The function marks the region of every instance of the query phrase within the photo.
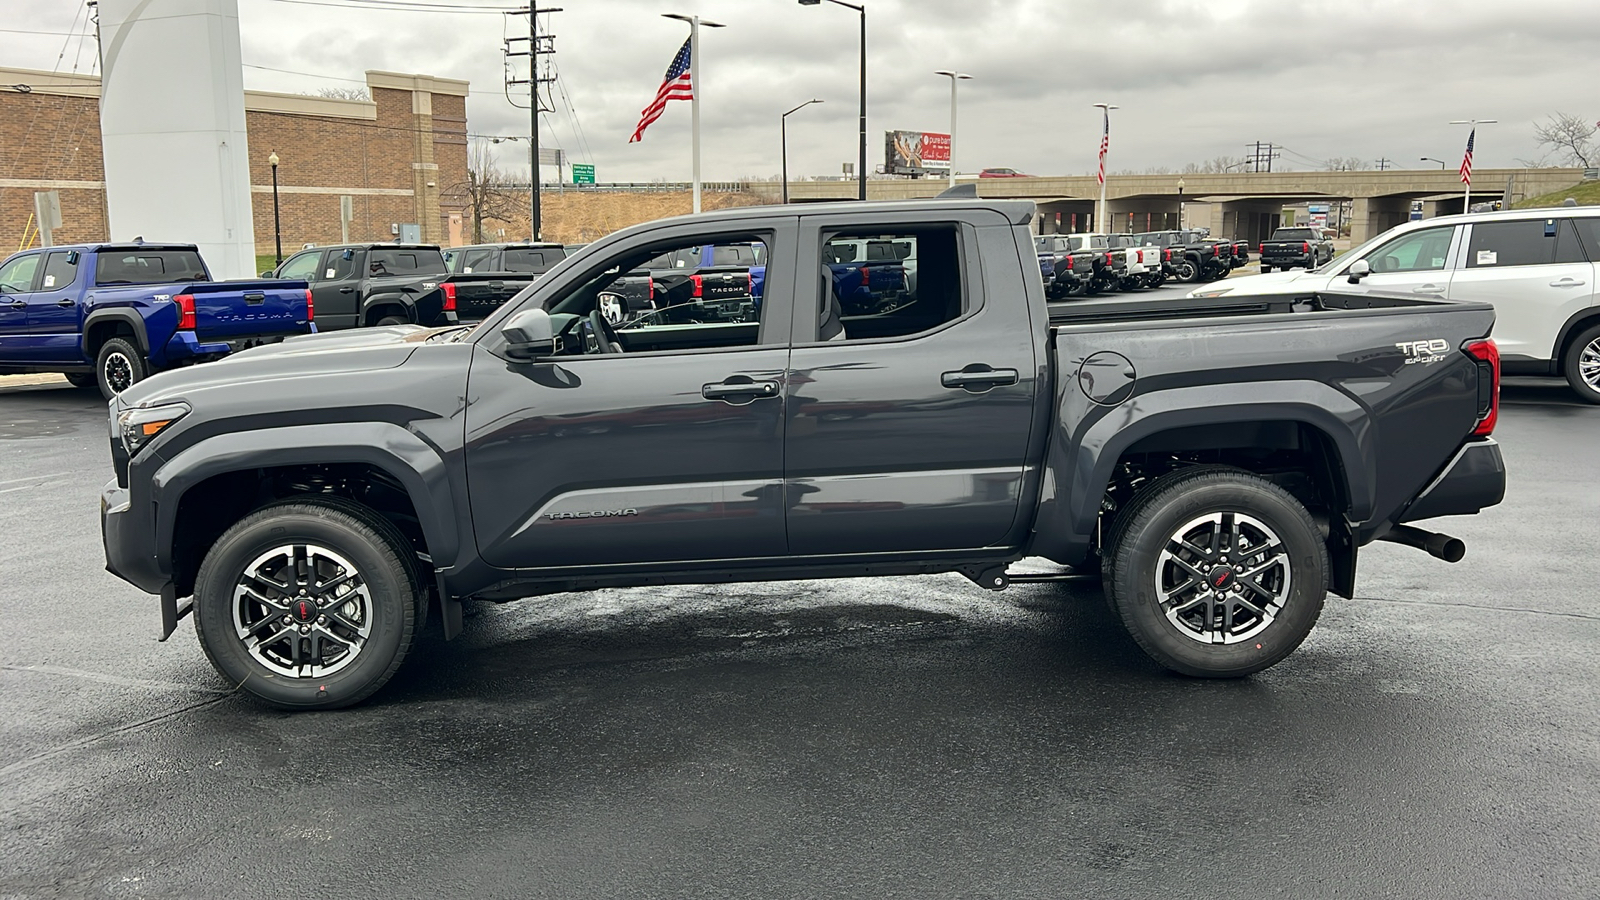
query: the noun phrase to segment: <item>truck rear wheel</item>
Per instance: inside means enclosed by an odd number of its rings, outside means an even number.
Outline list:
[[[208,658],[223,677],[269,705],[290,710],[339,708],[361,702],[382,687],[400,666],[415,639],[421,593],[407,542],[389,522],[359,504],[320,498],[279,503],[257,510],[228,529],[209,550],[196,578],[194,603],[197,635]]]
[[[121,337],[113,337],[104,342],[97,353],[96,372],[97,383],[104,398],[109,400],[148,376],[150,368],[143,355],[131,341]]]
[[[1132,637],[1150,657],[1168,669],[1193,677],[1234,678],[1261,671],[1284,659],[1304,641],[1319,618],[1326,595],[1328,557],[1321,535],[1307,510],[1287,491],[1252,473],[1221,467],[1205,467],[1166,476],[1128,508],[1106,562],[1108,597]]]
[[[1564,373],[1571,387],[1580,398],[1589,403],[1600,404],[1600,324],[1583,331],[1571,344],[1563,362]]]
[[[1176,265],[1176,276],[1178,281],[1185,283],[1191,283],[1197,280],[1198,274],[1198,268],[1193,261],[1186,259]]]

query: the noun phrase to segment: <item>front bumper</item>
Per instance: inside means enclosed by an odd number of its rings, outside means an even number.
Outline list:
[[[1442,474],[1419,495],[1397,520],[1402,523],[1443,516],[1475,514],[1486,507],[1498,504],[1504,497],[1506,480],[1504,463],[1498,444],[1492,438],[1466,444],[1444,469]]]
[[[130,491],[113,480],[103,488],[100,503],[100,514],[107,571],[149,593],[159,594],[170,581],[169,575],[161,571],[155,550],[153,523],[138,515],[130,501]]]

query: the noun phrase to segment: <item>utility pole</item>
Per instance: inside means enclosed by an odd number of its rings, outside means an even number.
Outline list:
[[[543,111],[539,95],[539,84],[554,82],[554,76],[540,76],[538,62],[540,57],[554,53],[554,35],[539,35],[537,15],[564,11],[560,8],[537,8],[536,3],[530,2],[529,8],[511,11],[508,15],[528,15],[529,33],[527,38],[515,37],[506,39],[504,53],[506,58],[525,56],[529,58],[529,77],[525,79],[507,79],[507,86],[526,84],[530,86],[530,237],[533,242],[539,242],[542,235],[540,197],[540,153],[539,114]],[[527,51],[512,51],[511,44],[525,40],[529,43]]]
[[[1380,171],[1386,171],[1388,167],[1393,163],[1386,158],[1379,158],[1376,162],[1377,169]]]

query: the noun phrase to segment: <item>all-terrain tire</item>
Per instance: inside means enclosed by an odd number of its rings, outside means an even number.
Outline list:
[[[132,342],[122,337],[113,337],[104,342],[97,353],[96,372],[96,382],[104,398],[109,400],[150,375],[149,365],[144,356]]]
[[[1284,659],[1304,641],[1320,616],[1327,590],[1328,556],[1320,531],[1304,506],[1285,490],[1252,473],[1225,467],[1199,467],[1163,476],[1133,499],[1114,529],[1103,563],[1107,596],[1132,637],[1145,653],[1169,670],[1196,677],[1238,677],[1261,671]],[[1196,536],[1209,532],[1222,536],[1208,547]],[[1247,600],[1255,613],[1237,601]]]
[[[392,523],[365,507],[342,499],[317,497],[282,501],[257,510],[229,528],[207,552],[196,579],[194,603],[197,635],[208,658],[225,679],[269,705],[292,710],[339,708],[361,702],[382,687],[398,669],[414,643],[425,601],[412,548]]]

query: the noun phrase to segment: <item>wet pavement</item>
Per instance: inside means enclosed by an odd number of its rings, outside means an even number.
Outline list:
[[[1591,568],[1600,527],[1600,408],[1580,405],[1555,381],[1510,379],[1498,432],[1511,473],[1507,502],[1479,516],[1435,523],[1468,543],[1468,559],[1452,566],[1394,544],[1364,550],[1357,601],[1332,599],[1313,637],[1283,665],[1239,682],[1202,682],[1165,674],[1135,650],[1091,586],[1029,585],[990,595],[957,576],[604,591],[472,609],[463,638],[447,644],[432,635],[389,686],[362,708],[332,713],[278,714],[231,693],[206,662],[187,620],[169,643],[156,643],[156,602],[101,570],[97,494],[109,471],[103,403],[65,385],[12,386],[0,378],[0,851],[0,898],[19,897],[1017,897],[1568,897],[1600,895],[1600,587]]]

